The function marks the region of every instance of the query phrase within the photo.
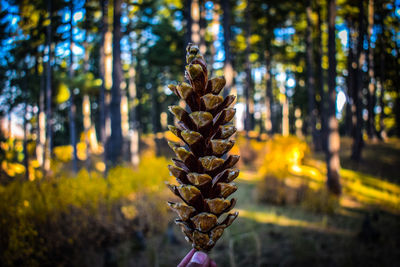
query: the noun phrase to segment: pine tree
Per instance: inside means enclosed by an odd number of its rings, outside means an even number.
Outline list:
[[[235,143],[228,139],[236,132],[236,128],[230,123],[235,114],[235,109],[228,107],[235,101],[235,96],[229,94],[225,99],[219,95],[226,82],[224,77],[218,77],[208,80],[208,72],[206,64],[197,46],[189,44],[187,48],[187,54],[186,59],[187,63],[185,76],[191,84],[185,82],[178,85],[169,85],[170,89],[180,98],[185,101],[191,112],[187,111],[179,106],[170,106],[169,110],[174,114],[178,122],[175,126],[169,126],[170,130],[183,141],[185,145],[170,142],[169,144],[177,156],[173,161],[175,165],[169,165],[169,170],[176,178],[179,185],[167,184],[173,193],[182,199],[184,203],[169,202],[168,205],[180,216],[175,221],[185,235],[186,240],[197,250],[208,251],[212,248],[223,233],[224,229],[230,225],[238,216],[237,212],[228,214],[223,220],[218,220],[221,215],[231,210],[236,203],[236,199],[226,199],[237,190],[237,186],[231,182],[238,176],[239,170],[232,168],[240,158],[236,155],[225,156]]]

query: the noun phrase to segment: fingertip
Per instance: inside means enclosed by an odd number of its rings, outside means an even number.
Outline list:
[[[188,252],[188,253],[183,259],[177,266],[178,267],[185,267],[189,262],[194,254],[196,250],[194,249],[193,249]]]
[[[207,254],[201,251],[196,251],[194,254],[187,267],[209,267],[210,265],[210,259]]]
[[[217,267],[217,265],[215,261],[211,260],[210,265],[210,267]]]

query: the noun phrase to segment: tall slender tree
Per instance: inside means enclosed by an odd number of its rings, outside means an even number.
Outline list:
[[[99,106],[100,116],[100,139],[102,144],[104,148],[104,161],[106,162],[107,153],[107,149],[106,142],[107,144],[106,123],[106,119],[108,108],[106,104],[106,48],[107,44],[106,43],[107,39],[108,27],[108,0],[101,0],[102,19],[101,20],[101,33],[100,52],[99,71],[102,82],[100,90]]]
[[[110,113],[111,123],[111,135],[109,139],[108,146],[107,150],[108,156],[107,160],[111,163],[112,166],[118,163],[122,160],[121,155],[123,140],[121,124],[121,84],[123,80],[122,64],[121,59],[121,44],[120,44],[122,35],[121,30],[121,9],[122,0],[114,0],[113,5],[114,12],[113,19],[113,54],[112,78],[113,78],[111,93]]]
[[[40,58],[40,63],[42,71],[40,74],[39,100],[39,104],[38,125],[38,140],[36,150],[36,157],[41,168],[44,169],[45,150],[46,138],[46,124],[45,101],[45,80],[44,63],[43,61],[44,53],[39,53],[43,56],[37,58],[37,62]],[[38,76],[39,75],[39,71],[37,71]]]
[[[191,15],[192,4],[192,0],[184,0],[184,8],[183,13],[186,25],[185,24],[184,42],[183,46],[185,46],[190,42],[192,41],[192,29],[193,19]],[[184,63],[186,59],[187,58],[183,58]]]
[[[375,118],[375,110],[374,110],[376,103],[376,83],[374,61],[374,55],[373,42],[372,37],[373,39],[374,15],[374,0],[368,0],[368,44],[369,42],[368,51],[368,79],[369,81],[367,93],[368,91],[368,114],[367,127],[367,131],[369,138],[376,141],[377,137],[376,135]]]
[[[355,106],[356,110],[355,112],[356,116],[354,116],[355,122],[354,121],[355,129],[353,137],[352,152],[351,158],[356,161],[360,161],[361,157],[362,150],[364,143],[362,135],[363,123],[362,113],[363,105],[362,101],[363,99],[363,95],[362,90],[364,86],[363,71],[362,69],[365,63],[365,54],[363,46],[364,42],[364,9],[363,0],[359,0],[359,16],[358,27],[357,50],[357,63],[356,78],[354,83],[353,94],[353,99]]]
[[[205,18],[206,15],[205,2],[204,0],[199,0],[199,10],[200,14],[199,21],[199,28],[200,42],[200,46],[199,46],[201,53],[205,54],[206,52],[206,34],[207,22]]]
[[[272,66],[271,68],[272,56],[270,50],[271,50],[271,46],[269,42],[268,42],[266,46],[266,49],[264,53],[265,59],[265,65],[266,69],[265,74],[265,82],[266,86],[265,95],[265,106],[266,110],[265,123],[265,128],[269,136],[272,136],[274,127],[273,126],[273,98],[272,77]]]
[[[52,4],[52,0],[47,0],[47,10],[48,18],[49,22],[46,28],[46,51],[47,49],[46,58],[47,58],[46,65],[46,141],[44,169],[47,174],[50,170],[51,157],[52,153],[53,133],[52,108],[52,47],[52,25],[53,19]]]
[[[348,44],[347,67],[347,101],[346,105],[345,124],[346,128],[345,135],[352,136],[354,126],[353,123],[353,117],[355,113],[355,109],[354,102],[352,95],[352,91],[354,86],[354,65],[356,64],[354,60],[353,43],[353,39],[352,35],[353,25],[351,18],[347,18],[348,34]]]
[[[224,76],[226,80],[226,84],[224,92],[224,96],[228,95],[231,89],[233,84],[234,74],[232,59],[230,44],[231,38],[231,10],[230,1],[228,0],[221,0],[222,4],[223,14],[223,21],[224,43],[224,50],[225,54],[224,65]]]
[[[244,90],[246,105],[245,125],[246,137],[248,137],[248,133],[253,129],[254,125],[254,110],[253,87],[253,83],[251,74],[250,47],[251,30],[250,25],[251,14],[250,7],[251,2],[248,0],[246,1],[245,18],[244,24],[246,42],[245,57],[245,65],[246,81]]]
[[[318,79],[318,85],[317,85],[320,96],[319,107],[320,127],[320,131],[319,138],[320,140],[317,147],[314,148],[317,150],[322,150],[326,151],[326,128],[327,115],[325,101],[326,103],[325,84],[325,72],[322,66],[322,60],[324,53],[322,43],[323,32],[322,31],[322,25],[323,21],[322,16],[322,7],[318,0],[315,4],[315,10],[317,15],[316,36],[316,58],[315,56],[316,62],[316,76]]]
[[[308,131],[312,136],[314,148],[318,146],[318,142],[316,128],[316,116],[317,111],[315,107],[315,86],[314,69],[313,58],[312,35],[312,30],[313,26],[312,21],[312,13],[311,0],[307,0],[306,13],[307,22],[306,35],[306,76],[308,96],[308,117],[309,115],[307,126],[308,124]]]
[[[190,12],[192,20],[191,21],[191,42],[199,46],[201,41],[200,28],[200,13],[199,0],[191,0],[191,12]]]
[[[340,141],[338,121],[336,117],[336,45],[335,30],[336,8],[336,0],[327,0],[328,18],[328,60],[329,64],[328,77],[328,108],[327,149],[326,153],[327,173],[327,181],[328,189],[333,193],[337,195],[341,194],[341,188],[339,180],[340,159],[339,158]]]
[[[74,45],[73,32],[74,28],[73,25],[74,9],[74,5],[73,0],[70,0],[69,4],[70,12],[70,19],[69,44],[69,60],[68,75],[70,84],[69,85],[69,89],[70,93],[69,98],[69,122],[70,140],[73,150],[72,165],[75,175],[78,171],[78,166],[77,147],[76,126],[75,122],[76,118],[76,108],[74,98],[74,91],[72,87],[72,82],[74,74],[73,66],[74,62],[74,58],[73,49]]]
[[[134,41],[131,39],[131,64],[129,70],[129,84],[128,88],[129,94],[129,105],[130,109],[129,113],[130,123],[130,161],[133,166],[136,167],[139,165],[140,158],[139,157],[139,123],[137,119],[136,113],[138,112],[136,110],[137,102],[136,73],[135,64],[135,51],[133,45]]]

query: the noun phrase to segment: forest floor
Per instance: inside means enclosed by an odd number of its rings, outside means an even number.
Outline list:
[[[341,153],[342,168],[341,173],[343,191],[338,207],[334,213],[318,213],[307,210],[301,205],[274,205],[257,202],[257,186],[261,178],[254,167],[244,168],[237,182],[239,188],[235,196],[239,199],[236,209],[240,213],[239,217],[225,233],[211,253],[211,257],[217,262],[218,266],[374,266],[400,266],[400,254],[398,249],[400,245],[400,176],[397,171],[400,164],[400,140],[390,140],[386,143],[367,143],[364,149],[362,162],[355,164],[350,161],[351,139],[343,139]],[[175,266],[184,255],[190,250],[190,246],[176,227],[172,225],[168,234],[147,239],[146,250],[135,253],[134,260],[130,257],[126,257],[126,266]],[[324,179],[324,154],[317,154],[304,159],[303,171],[292,176],[304,177],[311,173],[307,179]],[[139,264],[138,259],[144,260]]]

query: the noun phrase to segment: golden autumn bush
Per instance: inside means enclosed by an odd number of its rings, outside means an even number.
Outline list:
[[[299,203],[305,194],[306,186],[301,180],[292,178],[289,170],[294,166],[300,166],[305,155],[309,152],[309,148],[305,142],[296,137],[292,136],[285,137],[281,136],[275,136],[266,142],[265,147],[265,156],[259,169],[258,173],[262,179],[257,187],[257,197],[258,201],[282,205]]]
[[[106,178],[97,172],[83,169],[74,177],[62,172],[54,174],[53,178],[30,181],[15,180],[5,185],[0,185],[0,262],[6,266],[20,265],[27,266],[50,266],[56,262],[62,262],[69,265],[80,262],[86,262],[81,250],[97,253],[112,245],[116,242],[132,236],[136,232],[151,234],[155,232],[164,230],[163,216],[167,216],[164,193],[163,181],[170,179],[168,169],[164,167],[169,163],[165,158],[143,155],[140,166],[136,170],[125,166],[119,166],[110,170]],[[66,249],[70,253],[63,253]]]
[[[336,211],[339,205],[338,198],[329,193],[324,182],[318,183],[312,182],[311,177],[304,176],[308,172],[304,171],[311,167],[303,165],[303,160],[311,150],[306,143],[298,138],[293,136],[286,137],[280,136],[276,136],[272,139],[267,141],[266,146],[266,153],[259,171],[259,175],[263,178],[257,187],[257,197],[258,201],[281,205],[298,204],[304,209],[316,213],[332,214]],[[301,173],[304,175],[296,175],[296,173]]]
[[[310,150],[306,142],[301,140],[295,136],[291,136],[285,137],[276,135],[271,139],[266,142],[266,154],[263,160],[262,166],[260,167],[259,172],[260,176],[272,175],[278,178],[284,178],[288,175],[290,167],[295,166],[301,165],[302,160],[305,156]]]

